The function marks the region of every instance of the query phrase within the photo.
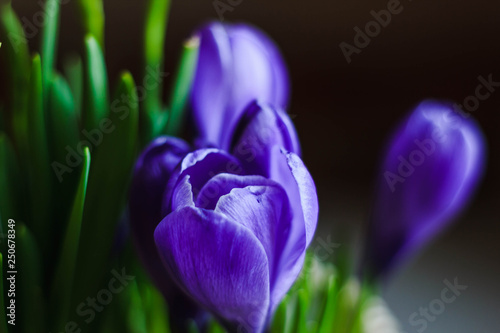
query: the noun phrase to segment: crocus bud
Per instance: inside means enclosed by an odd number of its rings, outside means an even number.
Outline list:
[[[426,101],[421,103],[397,130],[389,144],[382,166],[369,233],[369,245],[367,250],[368,268],[374,275],[383,275],[396,264],[421,248],[449,225],[450,221],[466,206],[479,182],[484,168],[485,143],[478,125],[471,119],[462,118],[454,109],[452,105],[433,101]]]
[[[270,107],[254,104],[247,109],[233,140],[234,144],[233,154],[214,148],[199,149],[186,155],[171,178],[164,195],[163,211],[167,214],[155,230],[155,241],[166,268],[179,287],[202,307],[210,311],[232,332],[263,332],[276,308],[297,277],[303,265],[306,248],[312,240],[318,218],[318,203],[314,182],[298,155],[289,151],[298,148],[293,127],[284,114]]]
[[[170,137],[159,137],[149,144],[141,154],[136,163],[130,190],[129,207],[129,213],[131,233],[137,253],[153,281],[165,297],[169,305],[176,304],[170,310],[171,314],[177,314],[177,320],[181,316],[196,316],[197,308],[176,286],[163,266],[154,243],[154,230],[163,217],[161,211],[161,203],[165,186],[173,171],[183,158],[190,150],[190,146],[182,140]]]
[[[251,101],[257,99],[283,109],[287,104],[289,92],[288,81],[288,75],[282,58],[277,48],[269,38],[257,29],[243,24],[235,25],[224,25],[220,23],[211,23],[201,28],[196,34],[200,37],[200,44],[198,60],[191,96],[194,118],[202,139],[210,146],[215,146],[227,150],[232,131],[245,108]]]

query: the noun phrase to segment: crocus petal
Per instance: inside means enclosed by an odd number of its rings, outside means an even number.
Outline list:
[[[170,214],[160,223],[155,232],[155,240],[159,251],[166,265],[181,288],[196,301],[214,313],[233,331],[245,329],[250,332],[261,332],[265,323],[269,301],[269,266],[263,246],[250,230],[238,223],[232,222],[224,216],[214,212],[191,207],[184,207]]]
[[[285,63],[281,54],[274,42],[267,35],[257,28],[244,24],[228,25],[227,28],[233,55],[236,80],[242,85],[234,86],[236,90],[234,96],[236,102],[240,102],[243,107],[254,99],[262,98],[266,95],[265,101],[280,108],[286,108],[289,100],[289,76]],[[253,85],[251,80],[247,78],[253,78]]]
[[[210,179],[203,187],[199,193],[196,200],[196,206],[200,208],[209,209],[214,210],[219,200],[219,198],[229,193],[236,188],[243,188],[249,186],[263,186],[273,184],[275,183],[261,176],[244,176],[226,173],[221,173]]]
[[[215,211],[220,213],[252,230],[253,234],[257,237],[265,249],[270,265],[271,297],[271,304],[278,304],[281,300],[284,294],[280,293],[275,293],[274,290],[283,290],[281,286],[284,280],[288,290],[288,271],[280,270],[280,263],[285,259],[282,259],[282,253],[288,239],[292,217],[289,202],[285,192],[278,184],[269,181],[268,185],[262,186],[248,186],[244,188],[235,188],[229,193],[221,197],[216,207]]]
[[[385,274],[393,266],[416,251],[438,234],[450,223],[452,218],[465,207],[480,179],[484,165],[484,150],[485,144],[480,130],[472,119],[464,119],[454,112],[452,106],[448,104],[428,101],[421,103],[396,133],[387,152],[382,168],[370,230],[370,245],[367,251],[369,269],[376,275]]]
[[[232,70],[232,57],[229,39],[223,25],[215,23],[206,26],[199,30],[200,43],[198,61],[192,88],[191,100],[193,108],[195,122],[203,140],[209,143],[218,144],[220,140],[220,134],[225,125],[223,121],[227,103],[227,97],[230,93],[230,89],[232,78],[230,74]]]
[[[178,183],[173,192],[172,199],[172,211],[186,206],[195,206],[194,201],[192,187],[190,180],[190,175],[185,175]]]
[[[185,181],[185,177],[189,175],[189,181],[194,195],[193,200],[196,200],[197,195],[208,180],[212,177],[220,173],[224,173],[241,174],[243,170],[238,160],[224,151],[212,147],[207,149],[200,149],[186,155],[185,157],[173,173],[169,181],[163,197],[163,207],[162,211],[165,216],[172,211],[172,195],[174,190],[178,185],[180,181]]]
[[[299,156],[282,148],[275,147],[272,153],[273,158],[272,162],[272,166],[270,174],[270,179],[277,181],[285,190],[290,199],[290,202],[300,203],[300,205],[294,205],[294,218],[302,218],[307,247],[313,239],[317,224],[319,209],[316,187],[312,177]]]
[[[254,28],[244,25],[233,26],[223,25],[219,23],[212,23],[201,29],[199,33],[201,40],[199,56],[192,92],[192,104],[196,123],[204,140],[224,149],[228,149],[231,134],[239,119],[245,107],[252,101],[256,99],[284,108],[288,99],[288,75],[283,61],[276,47],[268,37]]]
[[[255,101],[248,106],[239,123],[233,135],[234,144],[232,149],[233,155],[239,158],[247,174],[256,174],[270,177],[271,170],[272,154],[275,146],[297,154],[301,151],[294,127],[286,114],[270,106]]]
[[[293,217],[291,222],[290,235],[284,248],[281,261],[279,265],[279,271],[283,272],[283,277],[280,284],[273,290],[272,300],[280,299],[288,290],[292,285],[300,271],[303,264],[306,249],[312,240],[316,228],[318,217],[318,200],[315,185],[311,176],[301,160],[296,154],[287,151],[276,146],[271,150],[272,164],[270,178],[275,181],[283,187],[290,201]],[[273,303],[272,308],[276,307],[278,303]]]

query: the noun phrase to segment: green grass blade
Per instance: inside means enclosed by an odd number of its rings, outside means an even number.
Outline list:
[[[169,332],[170,322],[168,307],[162,294],[153,286],[148,283],[145,283],[145,287],[141,288],[142,290],[142,295],[144,295],[144,302],[146,305],[146,309],[148,332],[154,333],[158,333]]]
[[[289,296],[285,296],[285,297],[281,302],[278,307],[274,315],[270,331],[273,333],[282,333],[286,332],[287,315],[288,301]]]
[[[71,57],[65,61],[64,66],[64,73],[68,81],[69,86],[70,86],[74,101],[75,113],[78,120],[82,119],[81,118],[82,103],[83,89],[83,84],[84,80],[83,75],[83,65],[81,59],[78,57]]]
[[[359,305],[361,294],[360,284],[355,278],[351,278],[339,289],[337,297],[337,302],[335,310],[334,332],[345,333],[351,333],[357,314],[359,310]]]
[[[300,333],[307,332],[307,311],[309,307],[308,300],[308,296],[306,290],[302,289],[297,292],[297,299],[295,315],[296,322],[295,323],[295,332]]]
[[[216,320],[212,319],[209,324],[208,327],[208,333],[224,333],[225,331],[224,329]]]
[[[148,6],[146,19],[145,36],[145,57],[147,65],[155,66],[163,62],[163,49],[166,32],[166,29],[168,21],[168,16],[170,8],[170,0],[150,0]]]
[[[45,7],[45,23],[43,29],[41,50],[42,70],[43,89],[45,101],[45,105],[47,105],[48,92],[51,82],[55,64],[57,51],[57,42],[59,22],[59,14],[60,6],[59,4],[60,0],[47,0]]]
[[[4,64],[8,70],[7,88],[8,90],[7,96],[10,97],[9,103],[5,110],[5,122],[8,134],[14,139],[14,144],[23,159],[27,156],[27,108],[28,92],[30,73],[30,58],[27,41],[24,35],[22,26],[18,18],[9,4],[0,4],[0,35],[3,36],[1,52],[5,56],[4,60]]]
[[[92,131],[98,129],[102,120],[107,117],[109,108],[108,87],[108,82],[105,62],[102,50],[96,38],[89,34],[85,40],[86,55],[85,72],[84,98],[83,119],[83,126],[86,131]]]
[[[162,97],[162,89],[163,89],[161,73],[163,70],[164,48],[165,37],[170,6],[170,0],[149,0],[146,16],[146,24],[144,34],[144,53],[146,69],[144,75],[149,77],[157,83],[153,87],[149,87],[144,101],[144,111],[141,115],[141,122],[144,126],[141,128],[143,145],[148,142],[163,130],[163,118],[159,125],[157,120],[163,112]],[[167,117],[164,113],[161,117]]]
[[[320,319],[318,333],[331,333],[335,331],[333,331],[335,318],[336,308],[338,300],[338,282],[337,277],[331,276],[329,280],[328,287],[324,298],[325,300],[325,305],[323,315]]]
[[[75,273],[76,262],[80,239],[80,233],[82,225],[83,213],[86,202],[87,185],[89,176],[90,160],[90,153],[87,147],[85,149],[85,156],[79,182],[66,231],[57,266],[51,290],[51,312],[57,314],[57,320],[54,327],[55,330],[62,330],[64,324],[68,319],[70,308],[71,296],[73,292]]]
[[[104,24],[105,20],[102,0],[79,0],[79,6],[81,14],[85,32],[86,34],[90,34],[94,36],[101,47],[104,47]]]
[[[199,44],[199,37],[192,37],[191,39],[184,43],[180,62],[176,75],[173,88],[171,92],[170,99],[169,114],[166,129],[166,133],[170,135],[177,135],[179,132],[184,118],[184,114],[189,95],[190,92],[198,58]]]
[[[136,333],[142,333],[151,332],[147,330],[146,315],[145,309],[138,286],[137,281],[133,280],[127,288],[127,299],[125,304],[129,308],[126,314],[127,320],[128,331]]]
[[[47,123],[50,141],[51,153],[51,164],[53,171],[54,178],[60,183],[64,182],[66,177],[71,176],[72,168],[67,165],[66,157],[68,153],[67,146],[77,151],[79,140],[79,133],[78,120],[75,111],[75,104],[71,90],[67,82],[61,76],[56,74],[52,80],[49,91],[49,106],[47,114]],[[63,165],[69,168],[70,170],[63,168]]]
[[[8,137],[7,137],[5,133],[0,133],[0,233],[5,230],[5,227],[9,218],[16,219],[20,218],[19,214],[22,209],[18,200],[21,198],[19,191],[19,185],[20,181],[19,172],[16,155]]]
[[[46,317],[44,302],[42,297],[41,262],[37,245],[35,239],[28,228],[23,224],[19,224],[16,228],[16,241],[17,251],[16,266],[19,273],[17,277],[19,288],[18,300],[16,302],[18,306],[18,312],[19,317],[17,321],[21,327],[23,332],[30,332],[43,331],[45,327],[44,321]]]
[[[137,152],[138,138],[138,100],[134,81],[130,73],[123,73],[112,102],[110,115],[107,124],[101,131],[101,144],[94,148],[93,159],[93,167],[89,178],[88,199],[85,210],[78,261],[79,265],[75,302],[79,302],[100,287],[100,283],[107,268],[111,248],[118,221],[125,206],[128,183]]]
[[[41,65],[41,60],[39,54],[33,57],[29,89],[28,126],[28,145],[30,174],[30,189],[31,209],[32,213],[31,220],[33,224],[31,228],[38,239],[43,254],[47,254],[51,236],[47,235],[50,230],[49,217],[51,198],[51,173],[45,120],[45,116],[43,112],[43,99]]]
[[[47,125],[49,138],[51,175],[51,179],[53,190],[53,202],[59,203],[52,208],[53,229],[51,234],[52,239],[59,240],[63,239],[64,233],[74,200],[75,190],[78,186],[80,174],[81,165],[83,161],[83,148],[84,142],[79,143],[79,133],[78,120],[75,111],[74,101],[68,84],[61,75],[55,74],[50,85],[49,92],[47,119]],[[56,263],[52,261],[46,265],[50,271],[54,271]],[[70,151],[75,153],[70,158]]]

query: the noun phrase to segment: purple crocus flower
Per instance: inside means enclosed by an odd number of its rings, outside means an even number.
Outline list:
[[[136,165],[130,194],[130,218],[133,237],[140,256],[152,278],[174,309],[181,305],[195,313],[198,306],[209,310],[230,329],[241,327],[254,332],[262,331],[282,298],[294,282],[302,267],[306,249],[313,237],[318,217],[318,204],[314,182],[300,158],[300,148],[293,124],[283,110],[288,98],[288,78],[284,63],[274,45],[264,34],[253,28],[241,25],[230,26],[216,23],[205,26],[198,32],[201,40],[198,62],[192,92],[193,118],[201,136],[195,141],[200,149],[194,150],[182,140],[165,137],[158,138],[145,149]]]
[[[312,239],[317,224],[318,206],[315,185],[309,173],[296,152],[298,148],[295,131],[284,113],[269,106],[254,103],[247,108],[235,133],[230,148],[231,153],[215,148],[200,149],[187,154],[173,173],[164,189],[163,218],[155,230],[155,241],[166,268],[182,290],[200,305],[213,313],[230,330],[244,329],[254,332],[262,332],[280,301],[296,279],[302,267],[306,249]]]
[[[426,101],[421,103],[403,124],[397,130],[391,141],[384,159],[376,196],[369,236],[369,244],[367,254],[369,268],[374,275],[384,275],[395,265],[421,248],[447,226],[453,217],[466,206],[479,182],[484,168],[485,143],[478,125],[471,119],[461,118],[459,114],[455,113],[452,105],[433,101]]]
[[[194,118],[202,140],[207,144],[227,150],[230,144],[231,133],[227,129],[234,128],[246,106],[255,99],[285,109],[288,100],[289,90],[288,76],[284,62],[277,48],[265,34],[255,28],[243,24],[235,25],[224,25],[220,23],[211,23],[201,28],[198,32],[200,39],[199,58],[196,70],[191,96]]]

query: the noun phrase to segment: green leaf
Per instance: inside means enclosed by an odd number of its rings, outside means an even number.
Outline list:
[[[83,120],[83,126],[87,132],[99,129],[100,122],[108,116],[109,105],[108,90],[108,82],[105,62],[101,48],[95,37],[88,35],[85,40],[86,56],[85,73],[84,97],[82,114]]]
[[[20,179],[17,157],[11,144],[9,139],[5,133],[0,133],[0,222],[0,235],[7,224],[8,218],[17,219],[21,217],[20,215],[22,208],[19,201],[22,197],[19,189],[21,183]],[[0,244],[3,242],[0,239]]]
[[[32,212],[31,220],[33,224],[31,228],[38,239],[42,252],[48,255],[48,247],[50,243],[50,223],[49,216],[51,200],[51,174],[45,120],[45,116],[43,112],[43,96],[42,85],[41,62],[40,57],[37,53],[33,58],[29,89],[28,126],[28,140],[30,187],[31,210]]]
[[[285,296],[285,297],[281,302],[278,307],[275,313],[271,327],[271,332],[276,333],[283,333],[287,332],[286,328],[287,320],[287,316],[288,302],[289,296]]]
[[[73,95],[76,118],[80,121],[81,115],[82,106],[83,86],[83,80],[84,82],[83,73],[83,65],[81,60],[78,56],[74,56],[67,59],[64,63],[64,73],[67,79]]]
[[[80,0],[78,1],[84,27],[85,33],[95,36],[96,40],[99,44],[102,49],[104,46],[104,24],[105,20],[102,0]]]
[[[18,320],[23,332],[34,332],[43,330],[45,324],[44,321],[46,317],[46,309],[44,304],[42,289],[42,278],[41,274],[42,270],[41,260],[35,238],[30,231],[25,225],[20,223],[16,228],[16,238],[17,254],[16,267],[19,273],[16,282],[19,286],[18,300],[16,302],[18,305]]]
[[[160,134],[164,127],[165,119],[166,115],[163,110],[162,101],[162,89],[163,89],[161,73],[163,70],[163,60],[165,36],[170,6],[170,0],[149,0],[146,17],[146,22],[144,34],[144,43],[145,70],[144,77],[149,77],[157,83],[153,86],[148,88],[145,96],[143,113],[141,113],[141,121],[142,125],[141,132],[143,145],[150,141],[151,139]]]
[[[165,132],[170,135],[176,135],[179,133],[182,123],[187,102],[191,88],[198,58],[199,44],[200,42],[199,37],[192,37],[191,39],[184,43],[180,63],[176,75],[170,97],[170,103],[168,120]]]
[[[77,145],[79,142],[78,120],[75,111],[75,103],[69,86],[62,76],[56,74],[53,78],[49,90],[49,106],[47,114],[47,123],[50,141],[52,165],[54,171],[54,175],[58,182],[63,182],[65,176],[56,172],[55,167],[55,162],[66,165],[67,146],[77,151]]]
[[[43,89],[45,101],[45,105],[47,105],[48,93],[52,78],[57,52],[57,42],[59,22],[59,4],[60,0],[47,0],[45,7],[45,21],[43,30],[41,50],[42,70]]]
[[[126,304],[128,308],[128,313],[126,313],[128,327],[130,332],[144,332],[144,333],[148,332],[146,325],[146,314],[144,310],[144,307],[137,283],[134,279],[127,288],[128,299]]]
[[[153,286],[149,283],[141,283],[141,289],[143,297],[143,302],[145,306],[145,310],[147,317],[147,331],[151,333],[160,333],[169,332],[170,322],[168,307],[162,294]]]
[[[77,276],[77,294],[74,299],[76,304],[100,287],[101,282],[108,263],[110,251],[118,221],[124,209],[129,180],[137,152],[138,130],[138,100],[135,86],[131,73],[122,73],[113,101],[109,118],[105,125],[100,128],[100,144],[94,147],[93,158],[93,167],[89,177],[88,200],[85,209],[78,260],[79,264]]]
[[[208,326],[208,333],[224,333],[225,331],[223,327],[215,320],[211,320]]]
[[[337,302],[335,310],[335,316],[336,320],[334,322],[335,332],[341,332],[350,333],[355,322],[356,317],[359,310],[361,291],[359,282],[355,278],[351,278],[339,289],[337,297]]]
[[[69,220],[61,249],[56,271],[51,289],[51,301],[50,299],[51,312],[57,314],[55,325],[53,328],[57,330],[63,329],[63,325],[68,319],[70,308],[71,296],[73,292],[75,273],[80,237],[80,232],[82,225],[84,207],[85,207],[90,164],[90,152],[87,146],[84,150],[85,156],[78,186],[75,196]]]
[[[326,291],[325,297],[325,305],[322,318],[320,318],[319,328],[318,333],[332,333],[336,316],[336,309],[338,298],[338,288],[337,279],[335,276],[331,276],[329,280],[328,287]]]
[[[299,333],[302,332],[307,332],[307,311],[309,307],[308,297],[307,293],[303,288],[297,292],[297,298],[295,314],[295,332]]]
[[[27,152],[27,110],[28,92],[30,73],[30,59],[27,41],[21,24],[18,18],[9,4],[0,4],[0,35],[5,36],[2,45],[2,53],[6,56],[4,64],[8,70],[8,82],[6,86],[8,90],[6,96],[11,97],[4,114],[7,131],[10,137],[14,138],[14,145],[20,153],[21,157],[24,161],[28,153]]]
[[[145,57],[147,65],[154,66],[163,62],[163,49],[166,32],[166,29],[168,21],[168,16],[170,8],[170,0],[150,0],[148,4],[145,31]]]
[[[80,154],[83,154],[82,147],[84,142],[79,143],[79,131],[77,115],[74,110],[75,108],[73,98],[68,84],[60,75],[56,74],[52,77],[49,93],[47,119],[47,125],[49,140],[51,167],[51,179],[53,190],[53,202],[58,202],[52,208],[53,229],[51,235],[53,239],[62,239],[74,200],[75,190],[78,186],[80,170],[83,159]],[[73,156],[69,157],[70,151],[75,152]],[[51,266],[55,266],[54,262]],[[53,269],[56,267],[49,267]]]

